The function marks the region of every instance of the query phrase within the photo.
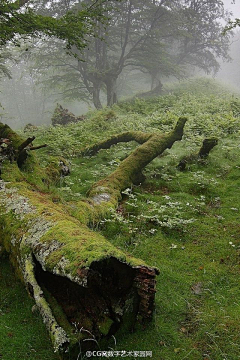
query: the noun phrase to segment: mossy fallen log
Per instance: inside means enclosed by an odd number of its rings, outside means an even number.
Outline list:
[[[167,149],[171,148],[174,142],[182,139],[184,126],[187,120],[185,117],[180,117],[174,129],[169,134],[153,133],[147,134],[145,142],[134,150],[127,158],[122,161],[115,171],[105,178],[94,184],[89,193],[90,198],[101,204],[102,201],[106,202],[106,198],[109,197],[108,202],[112,202],[115,206],[121,197],[121,192],[132,184],[139,183],[139,178],[142,179],[142,170],[154,159],[161,154]]]
[[[216,138],[207,138],[205,139],[204,139],[201,147],[198,153],[185,156],[181,159],[177,166],[177,167],[180,171],[184,171],[186,168],[186,166],[191,164],[200,160],[200,161],[206,159],[208,156],[210,152],[218,143],[218,139]]]
[[[8,254],[17,274],[25,284],[28,291],[34,299],[49,332],[55,350],[68,359],[76,359],[79,353],[79,343],[82,351],[92,348],[96,343],[105,341],[118,332],[132,330],[136,321],[144,321],[150,319],[153,311],[158,269],[148,266],[142,260],[136,259],[116,248],[100,234],[89,229],[89,222],[96,221],[107,214],[110,208],[116,207],[121,196],[121,191],[133,183],[146,165],[167,148],[171,147],[175,141],[181,140],[186,119],[181,117],[172,133],[163,135],[147,134],[145,142],[129,155],[111,175],[93,185],[86,200],[68,206],[61,204],[54,204],[42,181],[45,175],[32,152],[28,153],[23,166],[19,167],[17,161],[9,161],[3,158],[2,177],[0,184],[0,245]],[[11,145],[17,153],[23,140],[9,128],[0,124],[0,137],[11,139]]]
[[[90,230],[87,226],[66,214],[64,207],[54,205],[48,196],[28,189],[25,184],[10,184],[1,180],[0,198],[1,210],[0,219],[1,231],[0,242],[10,255],[10,259],[20,277],[25,283],[29,292],[34,298],[49,332],[55,348],[61,351],[70,346],[71,350],[78,349],[79,336],[83,340],[87,333],[79,333],[82,328],[92,333],[97,340],[115,333],[124,321],[124,317],[131,313],[133,318],[129,320],[129,331],[133,325],[138,315],[146,319],[150,317],[153,309],[155,290],[155,280],[156,270],[148,267],[143,262],[126,255],[106,241],[101,235]],[[72,324],[76,324],[79,334],[75,334],[76,327]]]

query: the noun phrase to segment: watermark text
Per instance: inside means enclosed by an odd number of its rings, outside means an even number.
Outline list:
[[[119,351],[88,351],[87,350],[86,355],[88,358],[93,357],[112,358],[116,357],[125,358],[131,357],[140,358],[152,358],[152,351],[128,351],[123,350]]]

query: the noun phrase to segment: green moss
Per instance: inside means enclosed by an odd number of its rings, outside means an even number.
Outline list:
[[[4,161],[2,167],[2,172],[1,177],[4,181],[9,182],[20,182],[25,180],[25,176],[24,175],[20,170],[16,164],[17,163],[11,163],[8,161]]]
[[[1,307],[0,345],[2,357],[7,360],[16,360],[23,359],[34,360],[38,359],[53,360],[59,360],[58,356],[54,353],[51,342],[41,318],[37,312],[33,313],[31,310],[34,304],[34,302],[28,295],[25,288],[16,277],[9,263],[9,259],[1,259],[0,264],[0,301]]]
[[[64,330],[59,325],[53,315],[48,303],[43,295],[42,289],[39,286],[36,280],[34,270],[34,266],[31,255],[29,257],[25,259],[24,266],[24,278],[27,285],[31,287],[31,291],[37,305],[43,317],[43,320],[47,327],[49,332],[50,337],[54,346],[55,351],[59,351],[63,345],[70,343]]]
[[[43,286],[42,289],[45,297],[50,306],[54,316],[57,320],[59,325],[65,330],[70,340],[72,345],[76,344],[79,339],[79,338],[74,332],[74,328],[70,324],[67,319],[65,314],[52,294]]]
[[[88,155],[92,155],[98,152],[99,150],[104,149],[108,149],[113,145],[123,142],[127,142],[134,141],[139,142],[137,143],[142,144],[145,142],[150,139],[153,134],[149,133],[146,133],[138,131],[129,131],[124,133],[123,133],[111,136],[111,137],[94,145],[83,150],[82,149],[82,154]]]
[[[94,196],[106,193],[111,196],[110,201],[112,207],[116,207],[117,202],[121,197],[121,191],[133,185],[131,184],[137,180],[145,167],[158,156],[164,152],[167,148],[171,148],[175,141],[182,139],[184,126],[187,120],[185,117],[180,117],[174,129],[170,133],[165,135],[159,134],[150,135],[149,139],[136,149],[124,160],[120,164],[117,169],[104,179],[94,184],[89,194],[90,197],[94,198]]]
[[[48,160],[48,164],[45,169],[45,170],[47,177],[48,184],[54,183],[52,184],[58,184],[62,175],[62,170],[61,163],[69,167],[69,162],[64,158],[60,156],[58,157],[54,156],[56,157],[51,156]]]
[[[125,262],[134,266],[145,265],[142,261],[128,256],[116,248],[100,234],[92,231],[87,227],[82,225],[80,226],[67,220],[58,221],[57,225],[53,226],[40,240],[42,244],[51,244],[56,239],[61,245],[59,248],[51,252],[45,259],[45,265],[48,270],[52,271],[57,269],[60,261],[63,257],[67,260],[64,268],[64,272],[69,274],[72,276],[77,276],[78,268],[89,267],[91,266],[92,262],[100,261],[106,258],[113,257],[122,262]]]
[[[114,322],[108,317],[104,318],[102,321],[97,324],[100,332],[104,335],[108,335],[109,331],[111,327]]]
[[[7,125],[0,123],[0,137],[2,138],[6,138],[10,140],[11,140],[12,144],[14,148],[14,149],[18,149],[18,147],[22,144],[24,140],[15,132]]]

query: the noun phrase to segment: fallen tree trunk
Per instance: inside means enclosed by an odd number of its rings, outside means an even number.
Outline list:
[[[148,266],[141,260],[133,258],[116,248],[98,233],[90,230],[87,226],[89,222],[96,221],[107,214],[110,208],[116,207],[121,196],[121,191],[135,182],[144,167],[167,148],[171,147],[174,142],[182,138],[186,118],[181,118],[172,132],[165,135],[149,134],[145,137],[146,141],[141,145],[127,158],[120,165],[112,174],[95,184],[90,191],[88,199],[67,207],[60,204],[54,204],[42,183],[45,175],[31,151],[20,169],[16,162],[3,161],[2,176],[0,183],[0,244],[9,255],[18,275],[24,282],[29,292],[33,297],[47,327],[55,349],[69,359],[78,357],[80,343],[82,351],[93,347],[96,341],[101,342],[122,329],[124,331],[131,330],[137,320],[149,320],[153,312],[157,269]],[[18,153],[23,140],[8,127],[0,124],[0,136],[11,140],[13,149]]]

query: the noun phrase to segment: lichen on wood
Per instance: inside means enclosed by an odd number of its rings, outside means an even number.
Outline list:
[[[140,144],[119,166],[113,173],[93,185],[86,200],[77,202],[69,206],[53,203],[42,182],[44,169],[40,168],[35,156],[30,154],[20,169],[16,160],[10,163],[6,158],[3,163],[2,179],[0,183],[0,245],[7,251],[19,277],[23,280],[29,292],[33,297],[47,327],[55,349],[68,358],[73,359],[79,349],[79,340],[83,351],[92,346],[93,341],[82,341],[91,334],[99,343],[122,329],[132,330],[137,319],[144,321],[151,318],[153,311],[158,269],[147,266],[144,261],[132,257],[115,247],[100,234],[89,229],[88,223],[99,220],[108,214],[109,210],[117,206],[123,190],[135,182],[146,165],[167,148],[171,148],[174,142],[182,138],[186,118],[180,118],[173,131],[168,134],[147,134],[134,132],[125,137],[128,141],[137,140]],[[0,137],[11,137],[12,146],[17,152],[23,141],[10,128],[0,125]],[[123,135],[108,141],[108,146],[123,140]]]

